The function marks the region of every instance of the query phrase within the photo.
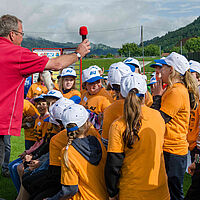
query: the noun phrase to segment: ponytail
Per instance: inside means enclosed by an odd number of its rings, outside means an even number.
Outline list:
[[[138,92],[138,90],[134,88],[129,91],[128,95],[125,99],[124,108],[124,116],[126,123],[126,129],[124,133],[123,134],[123,138],[125,146],[127,145],[128,148],[132,148],[132,146],[134,143],[136,139],[140,139],[138,135],[138,133],[141,127],[141,105],[144,98],[145,97],[139,97],[136,95]]]
[[[182,75],[178,72],[173,69],[172,73],[170,74],[168,79],[169,81],[169,86],[173,84],[173,79],[179,79],[184,84],[188,91],[190,99],[190,105],[191,109],[195,108],[198,104],[199,100],[199,95],[198,84],[196,80],[191,73],[192,72],[186,71],[184,75]]]
[[[70,130],[68,129],[70,129],[74,131],[67,131],[68,141],[65,152],[64,153],[64,159],[66,167],[69,168],[68,161],[68,149],[71,144],[72,144],[73,140],[77,138],[77,137],[83,133],[85,133],[88,127],[88,121],[86,121],[86,123],[80,127],[81,128],[76,129],[77,126],[75,123],[71,123],[67,124],[66,129]],[[77,130],[73,130],[74,129],[75,129]]]
[[[185,75],[183,77],[183,81],[185,85],[188,90],[190,99],[190,105],[191,109],[195,109],[193,108],[197,107],[199,100],[199,95],[198,84],[196,80],[191,73],[192,72],[186,71]]]

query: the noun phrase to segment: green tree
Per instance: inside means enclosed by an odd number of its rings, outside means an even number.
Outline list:
[[[188,40],[187,41],[185,45],[185,49],[186,48],[188,52],[200,52],[200,37],[196,37],[198,38],[192,38]]]
[[[115,56],[113,54],[109,53],[106,55],[106,58],[113,58]]]
[[[142,51],[141,48],[139,48],[137,44],[133,43],[125,43],[127,44],[123,44],[122,46],[123,47],[118,50],[118,51],[120,55],[124,55],[125,57],[129,57],[129,56],[133,57],[136,56],[140,56],[142,55]]]
[[[144,55],[147,56],[159,56],[160,55],[160,51],[159,46],[151,44],[147,46],[144,48]]]

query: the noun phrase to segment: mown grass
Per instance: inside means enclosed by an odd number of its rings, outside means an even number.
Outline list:
[[[96,65],[102,68],[104,67],[105,70],[108,70],[111,64],[125,60],[125,58],[108,58],[98,59],[86,58],[88,59],[83,59],[82,64],[83,62],[83,69],[85,69],[89,67],[89,66]],[[152,61],[152,62],[156,59],[158,58],[152,57],[146,57],[145,56],[144,61]],[[140,61],[141,61],[144,59],[142,58],[136,58]],[[149,69],[146,71],[151,71],[154,69]],[[147,68],[149,65],[151,64],[147,65]]]
[[[12,178],[6,178],[1,176],[1,173],[0,176],[0,198],[2,198],[8,200],[14,200],[17,195],[17,192],[15,188],[11,179]],[[22,153],[24,150],[25,149],[24,144],[24,130],[22,129],[20,137],[11,136],[11,151],[10,162],[18,158],[18,155]]]

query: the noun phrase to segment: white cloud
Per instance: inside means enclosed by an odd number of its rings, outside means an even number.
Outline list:
[[[192,12],[197,8],[199,0],[191,0],[189,4],[188,1],[184,0],[182,2],[174,0],[166,0],[165,2],[158,0],[109,0],[105,1],[89,0],[82,1],[72,0],[41,0],[43,1],[36,0],[32,1],[24,0],[0,0],[1,5],[0,10],[1,15],[8,13],[16,16],[23,20],[24,30],[27,35],[45,38],[53,41],[66,42],[80,42],[81,38],[78,33],[80,25],[87,25],[89,30],[89,39],[95,43],[102,43],[119,48],[123,43],[132,42],[140,43],[140,26],[144,24],[144,39],[150,39],[156,36],[160,36],[166,33],[166,32],[174,30],[192,22],[198,15]]]

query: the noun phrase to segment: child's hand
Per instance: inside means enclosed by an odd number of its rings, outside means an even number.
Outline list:
[[[20,157],[22,159],[24,159],[25,155],[26,157],[26,152],[25,151],[19,155],[17,156]]]
[[[29,154],[30,155],[25,155],[24,160],[25,158],[25,161],[29,162],[29,160],[30,162],[33,156]]]
[[[193,176],[196,168],[196,166],[194,162],[188,167],[188,173]]]
[[[159,95],[162,96],[164,92],[162,81],[161,79],[159,80],[155,83],[154,83],[152,87],[152,91],[151,91],[153,96]]]
[[[31,164],[28,164],[30,171],[32,171],[40,166],[40,161],[38,160],[33,160],[29,163]]]
[[[117,193],[117,195],[113,197],[109,197],[109,200],[118,200],[119,199],[119,195]]]

